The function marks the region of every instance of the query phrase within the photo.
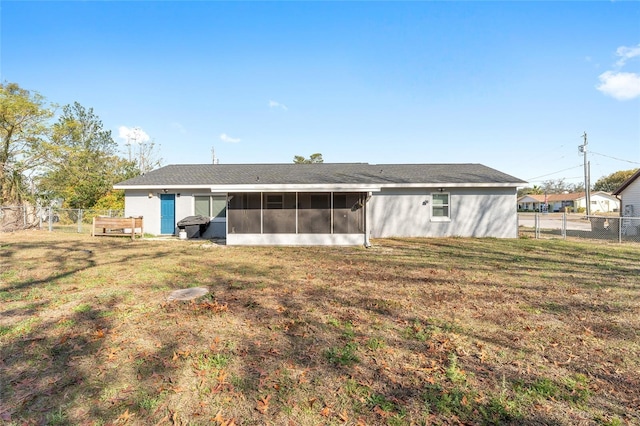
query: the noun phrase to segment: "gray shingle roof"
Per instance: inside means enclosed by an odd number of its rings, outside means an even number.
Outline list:
[[[165,185],[170,186],[234,185],[325,184],[370,184],[374,185],[399,184],[523,184],[527,182],[480,164],[390,164],[342,163],[288,164],[233,164],[169,165],[117,184],[118,188]]]

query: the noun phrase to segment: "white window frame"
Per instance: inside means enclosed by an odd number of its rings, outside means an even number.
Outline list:
[[[209,212],[208,216],[212,222],[222,222],[226,221],[226,218],[228,207],[228,198],[226,194],[194,194],[193,197],[194,215],[195,213],[195,208],[196,198],[202,197],[205,198],[209,198]],[[225,215],[222,217],[216,217],[212,216],[213,202],[214,198],[223,198],[226,200],[227,204],[225,207]]]
[[[451,194],[448,192],[436,192],[431,194],[431,216],[430,220],[433,222],[451,222]],[[434,215],[434,209],[437,207],[445,207],[447,212],[447,216],[438,216]],[[445,195],[447,196],[447,204],[440,204],[436,205],[434,201],[436,197],[434,196]]]

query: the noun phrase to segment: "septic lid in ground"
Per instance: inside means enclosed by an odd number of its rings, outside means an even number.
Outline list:
[[[195,287],[193,288],[183,289],[172,291],[167,300],[169,301],[178,300],[192,300],[202,296],[208,293],[208,289],[203,287]]]

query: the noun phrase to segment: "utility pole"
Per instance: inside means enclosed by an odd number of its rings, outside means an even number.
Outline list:
[[[590,163],[587,159],[587,135],[585,131],[582,136],[584,140],[584,144],[578,146],[580,152],[582,152],[584,157],[584,165],[585,193],[586,211],[586,215],[589,216],[591,212],[590,207]]]

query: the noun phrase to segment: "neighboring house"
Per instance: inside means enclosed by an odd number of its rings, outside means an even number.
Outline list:
[[[176,222],[187,216],[202,215],[212,218],[204,237],[225,238],[228,245],[351,245],[368,244],[369,237],[439,237],[450,236],[516,238],[518,234],[516,203],[518,186],[523,186],[526,182],[480,164],[400,164],[376,165],[363,163],[345,164],[318,163],[311,164],[169,165],[113,186],[125,190],[125,216],[144,216],[146,232],[153,234],[176,234]]]
[[[640,218],[640,169],[623,183],[612,194],[621,198],[621,216],[628,217]],[[640,219],[623,219],[622,228],[622,232],[627,235],[638,235],[640,232]]]
[[[523,196],[518,199],[518,210],[525,211],[543,211],[543,206],[547,203],[549,212],[558,212],[570,210],[576,212],[580,209],[586,209],[586,194],[582,192],[580,193],[546,194],[530,194]],[[619,201],[616,197],[608,193],[600,191],[590,193],[590,213],[607,213],[619,211],[620,206]]]

